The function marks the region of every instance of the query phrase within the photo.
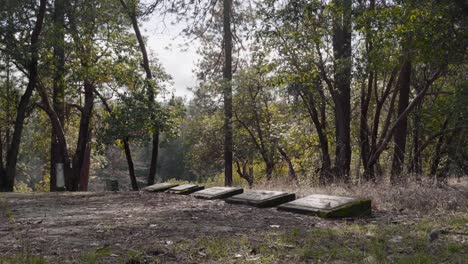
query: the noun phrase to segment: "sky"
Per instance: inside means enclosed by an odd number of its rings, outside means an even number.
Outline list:
[[[183,22],[175,25],[171,24],[171,18],[161,19],[154,14],[150,19],[142,23],[142,33],[147,40],[147,45],[153,57],[156,57],[163,66],[168,74],[172,76],[173,85],[169,87],[169,92],[173,93],[177,96],[181,96],[190,99],[194,95],[187,88],[196,86],[196,79],[193,72],[196,63],[199,57],[196,52],[199,47],[199,43],[197,40],[191,41],[187,47],[184,47],[184,52],[180,46],[188,41],[181,37],[180,33],[183,28]]]

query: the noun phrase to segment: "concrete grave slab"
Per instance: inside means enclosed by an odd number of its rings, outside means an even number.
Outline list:
[[[226,202],[234,204],[244,204],[251,205],[257,207],[263,208],[268,207],[272,207],[295,200],[295,194],[277,191],[254,190],[231,197],[225,200]]]
[[[142,188],[142,190],[149,192],[162,192],[174,187],[178,186],[178,184],[164,183],[160,183],[156,184]]]
[[[279,206],[278,210],[300,213],[310,215],[314,215],[325,218],[334,218],[351,217],[366,216],[371,214],[371,200],[347,197],[314,194]]]
[[[223,199],[239,194],[243,193],[243,188],[237,187],[213,187],[204,190],[198,191],[192,194],[196,198],[212,200],[213,199]]]
[[[185,195],[193,193],[204,189],[204,186],[200,186],[192,184],[183,184],[166,190],[166,192],[174,194],[181,194]]]

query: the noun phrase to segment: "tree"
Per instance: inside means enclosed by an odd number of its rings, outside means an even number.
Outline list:
[[[37,13],[35,22],[30,36],[29,51],[30,58],[21,67],[25,67],[28,75],[28,83],[26,89],[19,102],[14,127],[11,143],[7,150],[6,163],[4,168],[0,168],[0,191],[13,191],[16,173],[16,168],[23,129],[24,121],[26,116],[28,105],[34,89],[37,85],[38,77],[39,39],[42,29],[46,10],[47,0],[41,0]],[[8,28],[5,33],[2,27],[1,38],[8,38],[9,41],[15,41],[14,32],[8,31]],[[7,10],[7,18],[13,17],[9,10]],[[8,49],[8,47],[3,47],[1,48]],[[11,25],[9,22],[7,25]]]
[[[223,93],[224,101],[224,132],[225,136],[224,149],[225,175],[225,186],[232,186],[232,160],[233,155],[232,151],[233,147],[232,124],[232,83],[231,85],[232,77],[232,39],[231,24],[232,0],[223,0],[223,41],[224,53],[223,82],[224,89]]]
[[[352,0],[339,0],[332,2],[334,10],[333,15],[333,43],[334,65],[335,89],[332,94],[334,100],[335,114],[335,126],[336,150],[335,163],[336,173],[338,177],[348,183],[350,179],[351,147],[350,136],[351,104],[351,74],[352,62],[351,53],[352,49],[351,44],[351,27],[352,23],[351,16]]]

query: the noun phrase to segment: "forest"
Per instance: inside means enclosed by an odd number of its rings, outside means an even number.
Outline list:
[[[0,187],[3,191],[72,191],[103,190],[103,182],[115,179],[121,181],[121,188],[136,190],[152,183],[172,180],[253,186],[271,181],[310,186],[320,186],[337,183],[350,184],[389,182],[395,184],[409,180],[427,180],[444,186],[449,178],[459,178],[467,175],[468,139],[466,135],[468,90],[467,51],[468,38],[467,19],[468,5],[463,1],[296,0],[221,1],[213,0],[144,1],[132,0],[3,0],[0,9]],[[197,84],[190,99],[171,95],[171,77],[162,66],[157,54],[148,49],[141,23],[153,16],[171,16],[184,26],[179,38],[188,40],[196,38],[201,42],[196,70]],[[64,175],[64,183],[57,188],[57,171]]]

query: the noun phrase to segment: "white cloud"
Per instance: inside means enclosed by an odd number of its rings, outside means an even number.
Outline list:
[[[198,57],[196,52],[199,47],[199,42],[196,40],[190,42],[188,46],[180,47],[188,41],[181,37],[180,33],[184,27],[183,23],[175,24],[171,24],[171,17],[167,16],[164,20],[153,15],[151,19],[142,23],[143,32],[142,33],[147,39],[147,45],[150,51],[154,54],[165,69],[172,77],[174,85],[172,89],[175,95],[190,98],[194,95],[187,88],[196,86],[196,79],[193,70]]]

